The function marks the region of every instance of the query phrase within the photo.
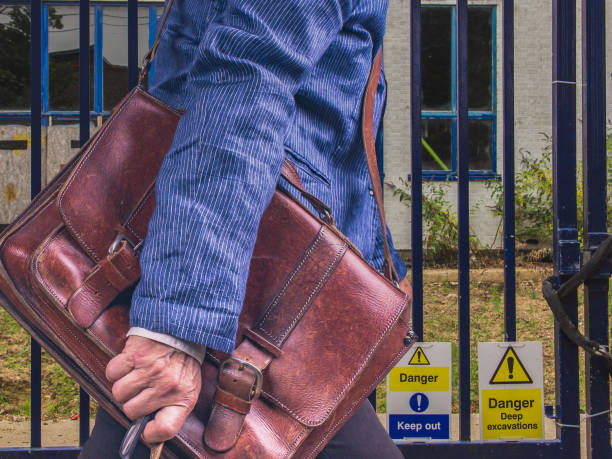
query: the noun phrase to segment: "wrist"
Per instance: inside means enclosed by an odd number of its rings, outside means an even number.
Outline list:
[[[140,327],[131,327],[126,336],[138,336],[146,338],[165,344],[183,352],[192,357],[200,364],[202,364],[204,360],[206,351],[206,346],[190,342],[174,336],[163,333],[156,332]]]

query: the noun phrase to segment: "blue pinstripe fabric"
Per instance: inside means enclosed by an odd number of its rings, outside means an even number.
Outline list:
[[[141,256],[142,276],[133,297],[131,325],[171,335],[227,352],[232,350],[259,221],[277,185],[284,155],[293,160],[307,189],[332,207],[337,225],[378,269],[382,264],[382,248],[378,218],[360,135],[361,100],[375,50],[382,45],[387,0],[320,0],[316,2],[301,0],[175,0],[159,47],[152,93],[171,105],[187,109],[177,128],[173,144],[163,163],[156,186],[156,207]],[[384,93],[382,78],[376,103],[376,125],[381,115]],[[399,273],[403,277],[407,269],[393,250]]]

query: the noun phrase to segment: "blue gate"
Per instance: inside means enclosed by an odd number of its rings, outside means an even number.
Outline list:
[[[554,410],[557,429],[556,439],[548,441],[492,442],[472,442],[470,428],[470,274],[469,240],[468,91],[467,0],[456,0],[457,132],[456,140],[458,183],[459,259],[459,442],[421,443],[401,446],[405,456],[422,459],[446,457],[461,458],[483,457],[580,458],[578,348],[555,327],[556,406]],[[580,269],[581,249],[578,237],[576,211],[576,0],[553,0],[553,54],[552,87],[553,91],[554,277],[561,284]],[[586,257],[607,237],[606,192],[606,141],[605,0],[582,0],[582,86],[584,217],[584,240],[581,254]],[[516,340],[514,193],[515,156],[514,131],[514,0],[502,0],[503,34],[503,155],[504,215],[503,219],[505,340]],[[411,38],[412,220],[412,274],[414,293],[414,328],[418,335],[423,336],[422,171],[421,148],[421,0],[410,0],[411,13],[410,34]],[[611,453],[609,416],[610,402],[608,369],[602,358],[586,356],[586,444],[588,458],[609,458]],[[29,4],[31,8],[31,196],[35,196],[41,189],[41,125],[43,116],[41,95],[43,10],[41,0],[11,3]],[[41,366],[39,345],[32,340],[31,367],[32,394],[31,407],[31,448],[0,449],[0,459],[21,457],[72,458],[78,455],[79,447],[41,448]],[[608,344],[608,298],[609,272],[603,272],[586,282],[584,299],[585,331],[588,337],[604,345]],[[81,0],[79,4],[80,138],[81,145],[88,139],[90,118],[89,65],[89,1]],[[137,0],[128,0],[128,38],[129,87],[136,85],[138,70]],[[575,324],[578,314],[577,295],[565,299],[564,308]],[[89,420],[86,414],[80,418],[80,444],[88,438]],[[89,397],[81,390],[80,413],[89,413]]]

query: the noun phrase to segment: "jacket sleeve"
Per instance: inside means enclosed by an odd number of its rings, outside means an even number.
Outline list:
[[[156,185],[156,205],[141,256],[142,277],[133,295],[130,320],[132,326],[170,335],[229,353],[233,349],[238,317],[242,306],[249,266],[260,218],[271,198],[278,180],[283,159],[283,140],[294,109],[294,94],[340,30],[351,9],[351,5],[340,0],[322,0],[315,2],[303,0],[226,0],[207,26],[195,51],[186,87],[174,87],[175,91],[187,91],[186,112],[179,123],[171,149],[164,159]]]

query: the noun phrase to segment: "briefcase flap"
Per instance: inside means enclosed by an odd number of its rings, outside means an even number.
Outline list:
[[[181,114],[151,96],[139,88],[134,88],[118,106],[117,110],[91,142],[59,193],[58,204],[59,211],[72,236],[95,261],[99,261],[108,254],[109,247],[119,233],[126,233],[138,242],[144,235],[125,227],[130,217],[141,203],[146,203],[145,195],[150,194],[164,156],[170,148],[172,136],[159,133],[174,132]],[[140,222],[146,225],[150,216],[143,215]],[[149,205],[149,212],[153,211],[153,205]]]

